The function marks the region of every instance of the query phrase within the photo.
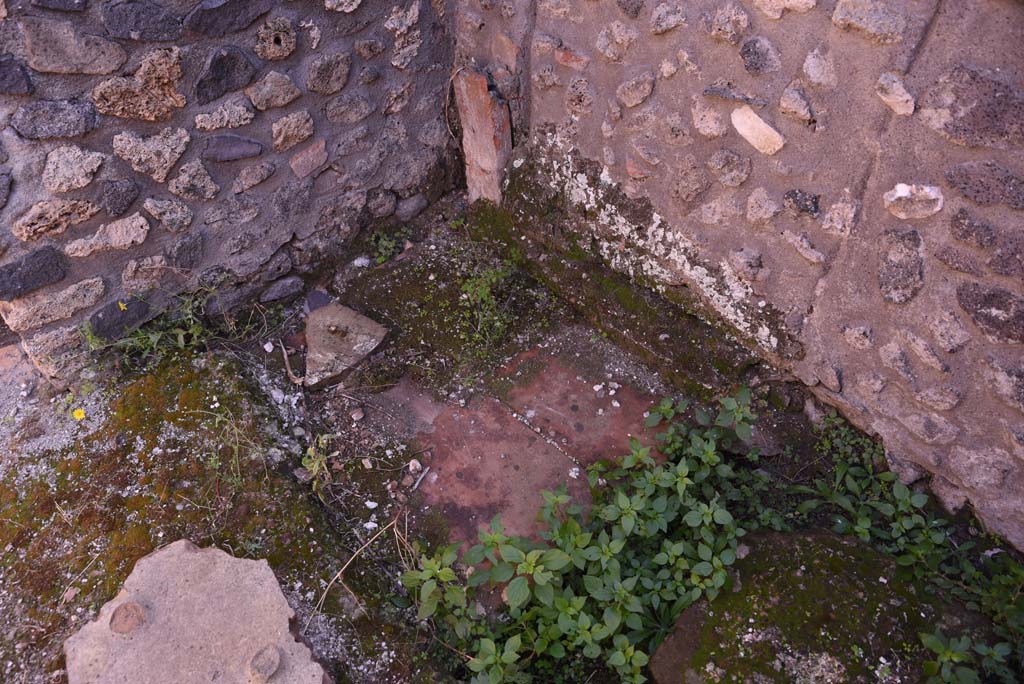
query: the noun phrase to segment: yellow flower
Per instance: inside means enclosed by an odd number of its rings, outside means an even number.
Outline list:
[[[121,311],[127,311],[128,308],[126,304],[122,301],[118,301],[118,306]]]
[[[72,416],[74,420],[79,421],[83,420],[86,416],[86,412],[81,408],[73,409]]]

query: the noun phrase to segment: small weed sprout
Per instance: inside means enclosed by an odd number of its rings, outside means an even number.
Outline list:
[[[384,230],[379,230],[373,233],[370,237],[370,241],[373,247],[374,255],[374,262],[379,265],[388,262],[401,252],[406,241],[411,236],[411,232],[409,228],[405,227],[393,232],[388,232]]]
[[[120,339],[109,341],[99,337],[87,322],[80,331],[90,352],[114,351],[126,367],[138,369],[157,363],[169,353],[202,348],[213,335],[212,331],[205,321],[205,311],[210,293],[188,293],[178,297],[178,303],[172,310]]]
[[[176,306],[119,339],[111,341],[99,337],[88,322],[81,327],[80,332],[90,353],[111,352],[117,354],[117,362],[129,370],[141,370],[153,367],[170,354],[207,349],[214,345],[227,346],[240,341],[270,336],[272,329],[282,326],[282,311],[279,307],[269,308],[259,304],[235,316],[218,316],[214,318],[208,315],[208,304],[215,290],[205,289],[176,296]]]
[[[327,452],[335,435],[326,434],[318,436],[309,446],[302,460],[302,464],[309,474],[312,489],[321,501],[326,502],[327,490],[332,481],[329,461],[337,456],[339,452]]]
[[[465,314],[469,320],[469,331],[462,334],[466,337],[472,337],[472,341],[480,343],[486,346],[503,335],[510,321],[499,304],[498,293],[501,287],[513,273],[512,263],[505,261],[499,265],[483,269],[466,280],[462,286],[462,301]]]

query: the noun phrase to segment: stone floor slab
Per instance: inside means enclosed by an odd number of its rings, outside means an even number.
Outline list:
[[[267,562],[235,558],[216,548],[200,549],[187,540],[179,540],[139,560],[120,593],[101,608],[98,617],[65,642],[69,684],[165,684],[172,681],[178,684],[262,684],[277,682],[292,684],[329,684],[330,680],[312,657],[308,646],[295,640],[289,625],[294,616]]]

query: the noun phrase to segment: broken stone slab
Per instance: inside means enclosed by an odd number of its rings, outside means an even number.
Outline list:
[[[276,166],[273,162],[266,161],[243,168],[239,173],[232,185],[232,191],[235,195],[241,193],[269,179],[276,172]]]
[[[307,88],[311,91],[323,95],[333,95],[341,91],[348,82],[352,64],[351,56],[346,53],[333,53],[319,56],[314,60],[310,66],[307,79]]]
[[[305,331],[307,344],[306,367],[304,384],[311,388],[319,388],[338,380],[378,347],[387,335],[387,328],[349,308],[336,303],[332,303],[312,311],[307,318]]]
[[[1015,210],[1024,210],[1024,177],[992,160],[964,162],[949,168],[944,175],[947,182],[964,196],[982,206],[1004,204]]]
[[[923,286],[924,274],[923,242],[917,230],[889,229],[883,235],[884,240],[878,273],[880,289],[885,300],[897,304],[904,304],[913,299]]]
[[[565,108],[570,114],[581,115],[586,115],[591,113],[594,103],[594,90],[590,85],[590,81],[583,78],[575,78],[569,81],[569,86],[566,91],[565,104]]]
[[[651,28],[651,32],[656,35],[661,35],[666,33],[679,26],[685,26],[685,17],[682,9],[678,4],[665,3],[661,3],[655,7],[650,20]]]
[[[293,53],[297,45],[297,36],[290,18],[278,16],[270,19],[261,26],[257,33],[257,40],[254,50],[260,58],[270,61],[283,60]]]
[[[204,105],[214,101],[229,92],[243,88],[250,84],[259,70],[259,61],[249,50],[233,45],[226,45],[218,48],[211,53],[195,84],[195,98],[197,104]]]
[[[487,76],[481,72],[465,69],[458,72],[455,78],[456,101],[463,126],[463,146],[465,159],[469,202],[484,198],[498,204],[502,201],[501,187],[505,168],[511,156],[511,122],[508,104],[489,89]]]
[[[996,358],[989,358],[990,368],[986,375],[999,396],[1010,406],[1024,413],[1024,363],[1019,358],[1016,362],[1006,361]]]
[[[561,65],[577,71],[584,71],[590,62],[590,58],[580,52],[564,46],[554,48],[553,55],[555,62]],[[514,64],[514,60],[508,60]]]
[[[1024,93],[988,73],[959,64],[940,78],[925,94],[921,101],[920,117],[923,123],[951,142],[968,147],[988,147],[1011,150],[1024,148],[1024,126],[1020,125],[1024,117]]]
[[[301,96],[301,91],[295,86],[290,77],[283,73],[276,71],[271,71],[245,91],[254,106],[261,111],[285,106]]]
[[[655,77],[652,71],[646,71],[640,75],[624,82],[616,90],[616,97],[619,103],[625,107],[630,108],[638,106],[647,100],[653,91],[655,82]]]
[[[0,301],[9,301],[25,295],[44,286],[58,282],[64,278],[68,269],[68,262],[62,253],[54,247],[48,245],[27,254],[16,261],[0,266]]]
[[[13,180],[10,170],[5,170],[0,173],[0,209],[3,209],[7,205],[11,192]]]
[[[179,39],[184,31],[179,17],[151,0],[117,0],[103,4],[101,8],[102,21],[110,37],[141,41],[170,41]]]
[[[761,36],[757,36],[744,42],[740,51],[740,55],[743,61],[745,70],[752,75],[759,75],[779,71],[782,66],[780,53],[768,39]]]
[[[220,134],[208,138],[203,151],[200,156],[204,160],[216,162],[227,162],[259,156],[263,150],[262,144],[257,140],[235,134]]]
[[[254,119],[255,115],[248,101],[240,99],[223,103],[212,112],[200,113],[195,116],[195,125],[198,130],[209,131],[225,128],[238,128],[248,124]]]
[[[31,4],[36,7],[67,12],[80,12],[85,10],[87,5],[88,0],[32,0]]]
[[[701,17],[704,30],[715,40],[734,45],[738,45],[749,25],[749,16],[742,7],[734,2],[730,2],[716,9],[713,15],[708,12]]]
[[[293,299],[302,293],[305,284],[300,276],[287,276],[276,281],[270,284],[266,290],[260,295],[260,303],[269,303]]]
[[[41,372],[46,376],[53,379],[66,378],[86,365],[85,355],[81,353],[85,341],[78,326],[66,326],[47,332],[23,337],[21,346],[28,360]]]
[[[64,642],[69,684],[112,684],[116,682],[195,682],[216,679],[227,684],[262,684],[273,681],[294,684],[328,684],[331,680],[305,644],[296,640],[289,628],[294,616],[267,561],[235,558],[216,548],[200,549],[187,540],[179,540],[140,559],[117,596],[102,607],[97,617]]]
[[[817,249],[813,245],[806,233],[802,233],[798,234],[787,230],[783,232],[783,238],[804,258],[814,264],[823,264],[826,260],[826,256]],[[833,391],[839,391],[838,389]]]
[[[177,176],[168,183],[168,190],[179,197],[188,200],[211,200],[216,196],[220,189],[200,160],[196,159],[182,165]]]
[[[79,311],[97,304],[105,291],[105,284],[102,278],[97,277],[76,283],[62,290],[55,292],[38,292],[8,303],[0,303],[0,314],[10,329],[16,332],[22,332],[47,325],[70,317]]]
[[[809,124],[814,121],[814,116],[811,104],[800,85],[799,81],[793,81],[784,90],[779,101],[779,110],[783,113],[805,123]]]
[[[916,185],[897,183],[894,188],[883,195],[884,206],[891,214],[903,220],[927,218],[939,212],[943,208],[944,200],[941,189],[936,186]]]
[[[816,86],[824,88],[835,88],[838,83],[838,77],[833,59],[829,53],[818,47],[808,53],[803,64],[803,71],[809,82]]]
[[[169,231],[175,233],[182,232],[191,225],[193,218],[193,212],[187,205],[177,200],[170,199],[162,200],[154,198],[148,198],[143,202],[143,207],[147,213],[160,222],[160,225]]]
[[[860,202],[852,198],[848,190],[844,190],[843,199],[831,205],[823,218],[822,227],[828,233],[845,237],[850,235],[857,222],[858,214],[860,210]]]
[[[149,121],[162,121],[168,119],[175,110],[186,106],[186,97],[177,90],[183,75],[181,50],[175,47],[155,50],[146,54],[134,75],[130,77],[114,77],[99,84],[92,90],[92,98],[98,111],[116,117]]]
[[[90,256],[95,253],[112,249],[125,250],[143,243],[147,238],[149,230],[149,223],[140,213],[136,213],[131,216],[101,226],[93,236],[72,241],[65,246],[65,253],[70,257],[80,258]]]
[[[325,116],[331,123],[342,124],[354,124],[363,120],[373,113],[375,107],[368,99],[356,93],[348,93],[335,98],[328,102],[324,110]]]
[[[10,54],[0,55],[0,94],[11,95],[25,95],[34,92],[34,85],[26,67],[23,62]]]
[[[329,10],[348,13],[354,12],[361,4],[362,0],[325,0],[325,7]]]
[[[66,192],[84,187],[88,185],[106,158],[104,154],[84,149],[74,145],[63,145],[52,150],[48,153],[44,170],[42,176],[43,185],[51,192]]]
[[[802,216],[806,216],[816,218],[820,215],[820,195],[815,194],[799,189],[792,189],[785,193],[783,199],[783,205],[791,214],[795,218]]]
[[[122,284],[127,292],[134,293],[147,292],[157,287],[166,274],[170,272],[171,268],[165,255],[156,255],[137,259],[133,259],[128,262],[122,272]]]
[[[170,171],[184,153],[190,141],[190,134],[183,128],[166,128],[157,134],[145,138],[130,130],[113,136],[113,149],[115,154],[126,161],[137,172],[147,174],[159,183],[165,182]]]
[[[729,80],[722,78],[718,78],[711,85],[703,89],[702,94],[706,97],[711,97],[733,102],[754,106],[761,108],[767,106],[768,102],[764,99],[752,96],[742,90]]]
[[[204,231],[201,230],[184,235],[165,248],[165,254],[170,265],[176,269],[185,270],[194,268],[200,261],[203,255],[206,240]]]
[[[272,125],[272,138],[274,150],[280,152],[288,150],[313,136],[314,130],[314,122],[308,110],[300,110],[287,115],[275,121]]]
[[[427,199],[420,193],[411,197],[402,199],[397,202],[395,208],[395,216],[401,221],[410,221],[424,211],[429,204]]]
[[[729,187],[739,187],[746,181],[751,172],[752,165],[750,159],[728,149],[723,148],[714,153],[708,160],[706,165],[719,182]]]
[[[614,21],[606,27],[599,33],[595,45],[596,49],[608,60],[614,62],[622,61],[626,54],[639,37],[638,32],[620,21]]]
[[[275,5],[274,0],[201,0],[185,18],[183,23],[187,29],[211,37],[221,37],[247,28]]]
[[[417,28],[419,21],[420,2],[412,2],[404,12],[400,7],[394,7],[384,24],[385,28],[394,34],[394,42],[391,63],[395,68],[402,70],[406,69],[417,55],[422,42],[421,31]]]
[[[912,95],[908,92],[899,75],[892,72],[886,72],[881,74],[876,84],[876,92],[880,99],[897,115],[908,116],[914,113],[915,101]]]
[[[728,129],[720,113],[707,104],[699,96],[693,95],[691,102],[691,114],[694,126],[701,135],[708,138],[717,138],[726,134]]]
[[[83,135],[96,128],[98,121],[97,112],[91,102],[71,100],[44,101],[31,102],[19,108],[11,119],[11,126],[23,137],[35,140],[57,138],[69,138]]]
[[[762,187],[758,187],[752,191],[747,200],[745,214],[747,221],[753,224],[766,224],[772,220],[781,210],[779,203],[772,199],[766,189]]]
[[[21,26],[24,37],[28,64],[34,70],[44,73],[71,74],[106,74],[115,71],[127,60],[127,53],[117,44],[98,36],[79,32],[74,22],[34,17],[26,17],[21,20]]]
[[[744,106],[734,110],[731,114],[731,120],[734,127],[741,136],[757,150],[766,155],[773,155],[782,149],[785,143],[784,137],[757,115],[750,106]]]
[[[781,19],[786,10],[798,13],[804,13],[814,8],[817,0],[753,0],[754,6],[771,19]]]
[[[326,149],[326,140],[320,139],[294,155],[290,159],[289,164],[294,174],[299,178],[305,178],[313,173],[328,161],[328,155]]]
[[[957,301],[961,308],[968,313],[976,325],[992,340],[1003,343],[1024,343],[1024,299],[1016,294],[1003,288],[986,285],[981,283],[968,282],[959,285],[956,291]]]
[[[131,330],[136,328],[147,320],[151,318],[154,312],[146,300],[142,297],[135,296],[118,299],[110,302],[91,315],[87,322],[87,326],[92,336],[100,340],[112,342],[123,337]]]
[[[11,229],[12,234],[20,240],[25,241],[62,234],[71,226],[79,224],[89,219],[99,211],[99,207],[93,203],[85,200],[45,200],[34,205],[14,223]]]
[[[900,42],[906,29],[906,18],[887,3],[877,0],[839,0],[832,16],[832,23],[840,29],[856,31],[876,43],[885,44]]]
[[[111,217],[118,217],[125,213],[139,196],[141,189],[133,179],[109,179],[101,182],[98,194],[98,202],[102,209]]]

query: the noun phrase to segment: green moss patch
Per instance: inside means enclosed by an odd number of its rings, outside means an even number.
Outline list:
[[[501,242],[508,256],[571,306],[575,312],[621,347],[635,354],[654,367],[671,383],[691,395],[707,398],[724,388],[737,386],[750,368],[758,364],[758,358],[737,338],[722,327],[708,322],[694,298],[683,292],[667,291],[660,293],[611,270],[573,232],[531,220],[530,215],[541,210],[536,203],[525,202],[520,199],[508,210],[484,203],[475,204],[467,219],[467,226],[474,236]],[[541,224],[549,229],[545,232],[537,232]]]
[[[369,388],[386,386],[405,375],[443,395],[460,387],[475,386],[507,357],[524,348],[545,330],[560,304],[509,257],[501,243],[491,240],[467,240],[460,223],[452,227],[441,228],[407,254],[360,273],[346,288],[341,296],[344,303],[387,325],[391,331],[388,350],[375,356],[348,385]]]
[[[217,545],[239,556],[267,558],[284,585],[298,580],[319,587],[319,580],[339,564],[332,550],[332,535],[321,511],[289,477],[278,471],[267,450],[274,421],[240,379],[242,375],[234,364],[188,354],[169,358],[150,373],[123,383],[111,396],[109,415],[98,430],[82,435],[73,449],[31,456],[34,467],[13,469],[0,482],[0,550],[0,567],[10,604],[18,607],[3,617],[4,627],[15,638],[0,640],[0,661],[26,662],[16,652],[29,647],[36,673],[62,669],[61,643],[77,626],[77,619],[112,598],[137,560],[159,546],[184,536],[203,546]]]
[[[935,624],[961,621],[959,615],[914,584],[898,579],[892,559],[859,542],[825,533],[764,535],[751,542],[754,549],[747,558],[737,563],[733,590],[725,592],[710,604],[702,603],[688,610],[671,638],[663,644],[654,661],[659,684],[674,682],[763,682],[796,683],[913,682],[920,678],[920,664],[926,657],[917,633],[932,630]]]

